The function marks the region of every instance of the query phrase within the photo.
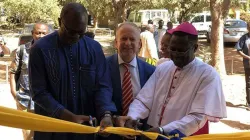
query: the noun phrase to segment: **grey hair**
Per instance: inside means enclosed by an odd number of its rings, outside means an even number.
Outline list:
[[[121,23],[116,30],[117,33],[120,29],[121,28],[125,25],[129,25],[133,27],[140,32],[140,28],[134,23],[130,22],[123,22],[125,23]]]

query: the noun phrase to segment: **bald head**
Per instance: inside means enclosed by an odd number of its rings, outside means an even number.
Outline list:
[[[152,34],[154,31],[154,25],[150,24],[149,23],[146,27],[146,30],[150,31]]]
[[[69,44],[73,44],[77,42],[82,38],[85,33],[87,27],[88,17],[86,8],[81,4],[79,3],[67,3],[63,8],[60,15],[60,18],[58,19],[60,28],[59,30],[59,34],[60,38],[63,42],[64,43]]]
[[[79,3],[69,3],[65,5],[62,10],[60,15],[60,19],[61,17],[62,19],[69,16],[69,15],[72,16],[70,15],[80,16],[84,16],[86,18],[88,17],[86,8],[81,4]]]
[[[48,25],[44,23],[36,23],[33,28],[32,32],[33,40],[35,41],[39,39],[48,34],[49,30]]]
[[[47,29],[48,32],[48,25],[44,23],[37,23],[33,26],[33,30],[31,31],[34,31],[41,27],[42,28]]]
[[[137,25],[131,22],[127,22],[120,24],[121,25],[117,28],[116,32],[116,36],[121,30],[122,29],[128,27],[133,28],[135,31],[136,32],[139,34],[140,34],[140,30]]]

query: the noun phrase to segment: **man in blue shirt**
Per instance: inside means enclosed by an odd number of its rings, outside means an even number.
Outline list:
[[[69,3],[63,7],[59,20],[59,24],[60,28],[58,32],[55,32],[39,40],[32,48],[30,54],[29,69],[32,98],[35,103],[35,113],[82,124],[89,125],[89,115],[96,117],[101,120],[100,122],[101,130],[107,126],[112,126],[111,113],[116,111],[116,107],[112,102],[112,94],[111,81],[103,52],[99,43],[87,37],[83,36],[85,32],[87,24],[87,11],[83,5],[76,3]],[[94,139],[94,135],[65,133],[55,133],[35,132],[34,136],[34,140],[89,140]]]

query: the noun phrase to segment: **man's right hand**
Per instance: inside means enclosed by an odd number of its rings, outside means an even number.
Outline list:
[[[79,123],[81,124],[82,123],[86,121],[89,121],[90,120],[89,116],[81,115],[76,115],[69,111],[70,110],[64,109],[60,117],[60,119],[72,122]]]
[[[90,119],[89,116],[81,115],[74,115],[72,118],[72,122],[78,123],[81,124],[86,121],[89,122]]]

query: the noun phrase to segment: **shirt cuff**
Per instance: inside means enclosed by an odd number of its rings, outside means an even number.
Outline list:
[[[52,117],[59,118],[60,118],[61,114],[65,108],[61,105],[58,105],[57,107],[52,114]]]
[[[135,120],[139,119],[139,115],[135,114],[137,113],[128,112],[127,116],[131,117],[133,119],[131,120]]]

